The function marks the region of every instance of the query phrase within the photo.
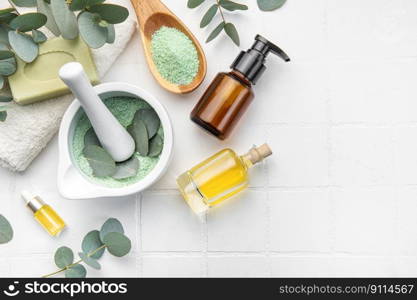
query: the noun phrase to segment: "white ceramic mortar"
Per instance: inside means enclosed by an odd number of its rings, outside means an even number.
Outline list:
[[[58,178],[58,189],[62,196],[68,199],[88,199],[104,197],[114,197],[130,195],[140,192],[146,189],[158,180],[164,173],[169,165],[172,154],[173,144],[173,134],[172,125],[168,113],[162,104],[151,95],[139,87],[124,83],[114,82],[101,84],[94,87],[98,95],[105,98],[117,96],[139,97],[149,104],[156,112],[160,118],[164,133],[164,146],[158,162],[148,175],[138,182],[125,187],[117,188],[111,188],[94,182],[90,179],[77,167],[71,151],[75,128],[77,123],[79,114],[77,114],[81,108],[80,102],[76,99],[69,107],[64,115],[60,128],[59,135],[59,155]]]

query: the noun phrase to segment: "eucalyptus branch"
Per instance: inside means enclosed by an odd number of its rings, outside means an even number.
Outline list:
[[[42,278],[47,278],[65,271],[70,268],[83,262],[83,260],[81,259],[67,266],[66,267],[51,273],[46,275],[42,276]],[[87,254],[88,257],[90,257],[92,256],[101,250],[106,248],[107,247],[106,245],[102,245],[93,251]]]

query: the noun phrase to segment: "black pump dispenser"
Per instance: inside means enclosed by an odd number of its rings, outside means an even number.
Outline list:
[[[291,60],[283,50],[260,35],[255,36],[255,42],[251,48],[247,51],[242,51],[232,64],[231,67],[234,70],[239,72],[247,78],[252,84],[256,84],[257,81],[266,69],[265,62],[267,55],[271,52],[281,58],[287,62]]]

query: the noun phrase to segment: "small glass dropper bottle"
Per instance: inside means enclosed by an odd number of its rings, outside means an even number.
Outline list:
[[[199,215],[204,214],[209,208],[222,202],[247,188],[249,180],[248,171],[253,166],[272,154],[271,150],[266,143],[259,147],[253,147],[247,154],[240,156],[231,149],[224,149],[184,173],[177,178],[177,184],[184,198],[194,212]]]
[[[22,191],[21,194],[22,197],[25,201],[27,206],[33,213],[35,218],[38,222],[50,235],[54,236],[58,236],[65,227],[66,225],[59,215],[57,214],[53,208],[48,205],[38,196],[33,195],[27,191]]]

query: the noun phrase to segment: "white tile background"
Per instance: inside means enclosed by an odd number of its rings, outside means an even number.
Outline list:
[[[103,269],[99,271],[89,270],[89,276],[405,276],[417,276],[417,86],[414,81],[417,76],[417,2],[413,0],[291,0],[281,9],[271,13],[259,12],[254,0],[241,0],[250,6],[250,11],[237,14],[226,14],[240,30],[243,49],[249,47],[257,33],[261,33],[278,44],[290,54],[293,62],[285,64],[273,56],[268,58],[268,70],[256,88],[257,97],[232,138],[223,143],[209,136],[189,121],[188,114],[215,74],[228,68],[239,51],[224,36],[204,46],[208,60],[208,75],[202,87],[194,93],[183,97],[170,94],[159,87],[149,74],[138,36],[134,38],[104,81],[123,81],[143,86],[167,106],[173,120],[176,138],[174,159],[165,177],[145,194],[118,199],[101,199],[90,201],[69,201],[60,197],[56,189],[57,143],[56,138],[25,173],[15,174],[0,169],[1,213],[9,218],[15,229],[15,239],[9,244],[0,247],[0,276],[39,276],[54,270],[53,253],[58,246],[67,245],[78,251],[83,234],[98,227],[110,216],[121,220],[134,244],[133,252],[123,260],[107,256],[102,258]],[[175,176],[223,147],[231,147],[243,152],[253,144],[269,141],[276,154],[252,172],[251,189],[239,197],[212,211],[203,224],[192,214],[175,189]],[[51,239],[35,223],[19,198],[19,191],[24,188],[36,190],[61,213],[70,226],[59,239]],[[186,0],[164,0],[166,4],[189,26],[200,40],[204,41],[212,27],[203,30],[199,28],[199,21],[206,8],[186,9]]]

